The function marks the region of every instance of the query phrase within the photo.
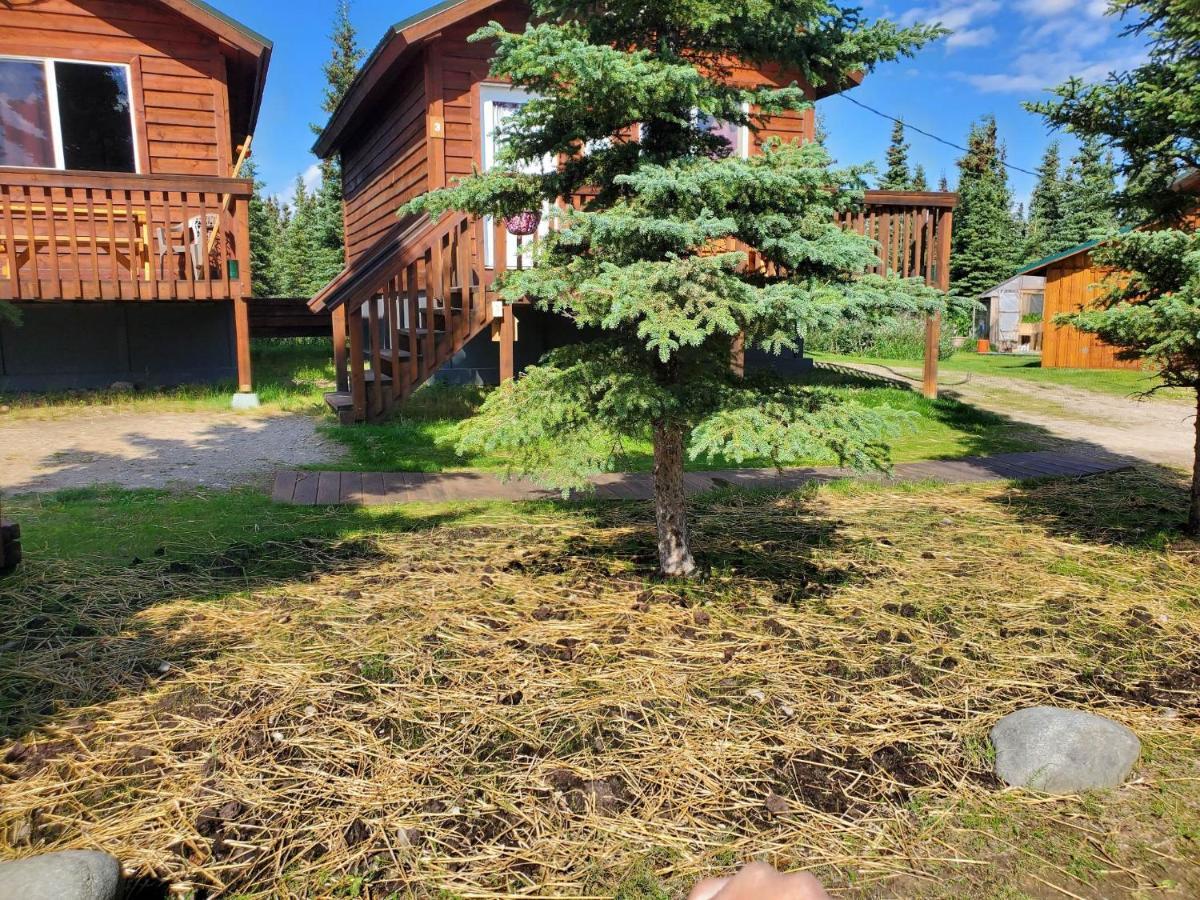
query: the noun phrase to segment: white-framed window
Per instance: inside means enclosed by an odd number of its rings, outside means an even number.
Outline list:
[[[130,67],[124,64],[53,58],[0,56],[0,166],[135,173],[139,171],[136,126],[131,97]]]
[[[482,161],[484,171],[490,170],[496,163],[499,152],[503,146],[503,136],[496,134],[506,119],[523,105],[533,99],[535,95],[509,85],[497,84],[484,84],[480,86],[481,120],[483,128]],[[520,238],[510,234],[507,237],[507,267],[512,268],[529,264],[528,255],[519,253],[519,249],[533,240],[532,236]],[[484,262],[486,267],[494,267],[494,229],[489,216],[484,223]],[[554,158],[548,156],[540,160],[525,164],[521,170],[534,174],[543,174],[552,170],[555,164]],[[547,235],[549,226],[549,205],[544,203],[538,235]]]
[[[693,110],[693,115],[697,124],[702,128],[725,139],[731,148],[730,155],[738,158],[745,159],[749,157],[750,143],[750,129],[744,125],[740,126],[702,113],[698,110]],[[750,110],[749,103],[743,103],[743,112],[748,114]]]

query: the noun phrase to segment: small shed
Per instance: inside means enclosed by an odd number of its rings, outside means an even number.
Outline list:
[[[1113,369],[1123,368],[1138,369],[1140,364],[1133,360],[1122,360],[1117,357],[1117,350],[1094,335],[1080,331],[1068,325],[1055,324],[1054,317],[1060,314],[1076,312],[1094,305],[1104,292],[1104,282],[1110,272],[1095,263],[1090,253],[1099,241],[1091,240],[1028,265],[1018,277],[1041,276],[1045,281],[1043,314],[1042,367]]]
[[[1045,278],[1039,275],[1019,274],[995,286],[979,297],[986,310],[976,316],[976,338],[988,340],[992,350],[1003,352],[1028,352],[1042,350]]]

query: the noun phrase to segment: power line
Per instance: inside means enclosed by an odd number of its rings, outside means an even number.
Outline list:
[[[971,152],[965,147],[956,144],[937,135],[922,129],[874,108],[844,93],[839,93],[837,96],[881,117],[900,124],[905,128],[916,132],[950,147],[965,153]],[[1005,167],[1031,176],[1038,177],[1038,173],[1020,167],[1001,160],[1001,164]]]

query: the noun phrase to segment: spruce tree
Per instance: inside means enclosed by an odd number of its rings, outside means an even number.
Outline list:
[[[272,297],[281,296],[276,266],[279,250],[280,231],[277,215],[271,203],[262,196],[263,184],[257,177],[257,168],[252,160],[247,160],[243,168],[243,176],[253,181],[253,193],[249,202],[248,215],[251,261],[252,295],[256,297]]]
[[[890,141],[886,154],[886,167],[884,173],[879,182],[880,189],[898,191],[909,190],[912,178],[908,164],[908,144],[905,139],[903,122],[897,121],[893,127]]]
[[[313,293],[312,261],[316,251],[316,219],[318,212],[316,195],[310,194],[306,188],[302,177],[297,176],[291,197],[288,202],[286,219],[281,236],[277,270],[280,290],[288,296],[297,297],[310,297]]]
[[[1023,257],[1025,262],[1031,262],[1058,252],[1077,243],[1064,230],[1063,226],[1066,185],[1061,168],[1060,145],[1056,140],[1048,145],[1037,171],[1038,179],[1031,195],[1026,239],[1023,246]]]
[[[955,211],[951,259],[951,281],[954,292],[967,298],[976,298],[984,291],[1011,276],[1019,263],[1020,245],[1017,226],[1012,211],[1012,198],[1004,165],[1004,149],[998,140],[995,119],[989,116],[973,126],[968,137],[968,152],[959,160],[958,205]]]
[[[1071,158],[1062,203],[1061,235],[1067,247],[1104,235],[1114,230],[1116,223],[1113,198],[1116,191],[1115,167],[1111,153],[1106,152],[1099,140],[1093,136],[1085,136],[1078,152]]]
[[[948,178],[944,171],[939,175],[938,191],[943,192],[948,192],[950,189]]]
[[[929,190],[926,172],[922,164],[919,163],[915,165],[909,187],[913,191],[925,192]]]
[[[312,256],[304,285],[304,295],[314,294],[338,273],[344,264],[344,231],[342,201],[342,178],[340,161],[336,157],[320,161],[321,179],[315,194],[311,219],[314,232],[312,236]],[[330,115],[335,112],[356,76],[364,51],[358,46],[356,31],[351,21],[349,0],[338,0],[335,11],[330,57],[323,67],[326,80],[322,104],[323,111]],[[314,132],[320,133],[324,126],[312,125]]]
[[[756,377],[737,378],[730,368],[731,348],[740,333],[748,346],[775,352],[797,347],[810,328],[941,308],[942,296],[919,281],[863,274],[876,257],[872,241],[835,225],[835,212],[856,209],[864,188],[865,168],[835,169],[822,145],[767,142],[762,153],[743,160],[703,124],[711,118],[757,129],[759,121],[743,104],[768,115],[809,106],[799,87],[734,87],[728,61],[779,62],[814,85],[841,84],[846,74],[912,53],[941,29],[866,22],[857,11],[819,0],[732,4],[695,0],[532,0],[532,25],[515,34],[492,22],[473,37],[496,41],[490,76],[509,81],[537,97],[507,119],[500,166],[408,204],[404,211],[439,215],[449,209],[502,218],[591,186],[598,193],[583,211],[555,210],[556,226],[538,245],[532,267],[505,273],[499,291],[508,303],[525,298],[603,336],[556,350],[496,391],[460,430],[459,449],[503,451],[520,471],[561,487],[580,486],[588,474],[612,467],[623,437],[652,437],[654,449],[654,488],[660,570],[682,577],[697,571],[688,536],[683,477],[685,457],[764,458],[781,465],[822,454],[862,468],[886,465],[886,438],[898,415],[816,387]],[[519,164],[550,156],[565,161],[544,175],[523,174]],[[747,256],[734,242],[754,248],[770,267],[747,272]]]
[[[1152,212],[1154,228],[1115,236],[1093,252],[1098,262],[1129,275],[1112,280],[1096,308],[1057,317],[1060,321],[1095,335],[1119,349],[1122,358],[1143,360],[1158,371],[1163,383],[1196,391],[1196,442],[1186,524],[1187,533],[1200,537],[1200,231],[1196,220],[1197,194],[1173,188],[1177,179],[1200,170],[1200,64],[1195,49],[1200,46],[1200,21],[1195,0],[1125,0],[1109,9],[1129,21],[1122,36],[1149,41],[1148,60],[1131,71],[1110,75],[1105,81],[1089,86],[1075,78],[1055,89],[1058,99],[1029,106],[1054,126],[1068,128],[1089,143],[1119,151],[1123,187],[1112,195],[1114,208],[1125,213]]]

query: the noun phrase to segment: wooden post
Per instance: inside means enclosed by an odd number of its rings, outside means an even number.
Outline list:
[[[499,365],[500,379],[501,383],[512,380],[515,374],[514,352],[515,334],[515,318],[514,307],[509,303],[504,303],[500,331]]]
[[[335,374],[337,391],[342,392],[349,392],[349,380],[347,366],[347,355],[346,344],[347,336],[346,311],[345,306],[340,304],[332,310],[331,317]]]
[[[250,332],[248,310],[248,300],[244,297],[238,297],[233,300],[234,310],[236,348],[238,379],[238,390],[242,393],[248,393],[253,392],[251,355],[250,348]]]
[[[938,350],[940,342],[941,313],[926,318],[925,351],[923,379],[923,395],[930,399],[936,399],[938,395]],[[953,213],[951,209],[946,209],[940,212],[937,231],[937,259],[936,286],[943,291],[949,290],[949,263]]]
[[[361,307],[348,313],[347,318],[349,333],[349,349],[350,387],[352,398],[354,418],[356,422],[366,421],[366,400],[365,363],[363,343],[363,323]]]

